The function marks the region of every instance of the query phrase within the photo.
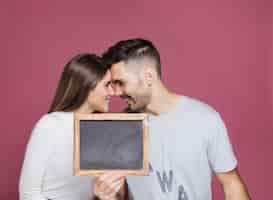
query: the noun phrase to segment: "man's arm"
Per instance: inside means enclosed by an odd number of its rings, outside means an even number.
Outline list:
[[[225,200],[249,200],[251,199],[246,187],[246,186],[240,176],[238,171],[235,169],[229,172],[220,173],[216,173],[216,176],[222,187],[224,191],[225,196]]]

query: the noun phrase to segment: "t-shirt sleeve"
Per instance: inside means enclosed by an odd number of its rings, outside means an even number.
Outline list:
[[[56,138],[54,132],[54,124],[52,120],[47,116],[43,116],[38,122],[35,126],[31,134],[26,150],[19,183],[19,200],[47,200],[42,194],[42,186],[43,178],[47,165],[48,160],[50,156],[53,151],[54,142]]]
[[[236,168],[237,164],[237,160],[234,154],[228,135],[226,127],[219,114],[217,113],[213,124],[212,125],[212,130],[209,138],[208,147],[208,156],[210,164],[214,172],[227,172],[232,170]]]

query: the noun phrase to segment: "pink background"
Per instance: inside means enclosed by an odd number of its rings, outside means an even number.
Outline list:
[[[144,37],[153,41],[160,50],[163,64],[163,77],[168,87],[179,93],[197,98],[208,103],[221,113],[227,125],[234,148],[239,161],[239,169],[248,187],[253,199],[270,199],[271,195],[273,178],[272,173],[273,163],[272,154],[273,128],[272,124],[273,118],[273,29],[272,0],[187,0],[165,1],[161,0],[115,1],[79,1],[34,1],[29,0],[23,1],[10,0],[2,3],[0,10],[1,36],[0,50],[1,56],[1,107],[2,111],[1,120],[0,161],[1,165],[0,176],[0,199],[18,199],[18,180],[25,149],[30,133],[34,124],[43,113],[47,112],[64,64],[74,55],[80,52],[90,52],[101,53],[110,45],[119,40],[134,37]],[[215,199],[224,199],[218,184],[214,184],[214,193]],[[117,98],[112,105],[113,111],[118,111],[123,106]]]

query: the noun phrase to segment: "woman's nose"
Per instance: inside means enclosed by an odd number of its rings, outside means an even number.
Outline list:
[[[119,86],[115,86],[114,88],[114,92],[116,96],[121,96],[123,92],[122,91],[120,87]]]
[[[121,89],[118,85],[112,84],[110,84],[112,85],[108,87],[110,87],[109,92],[110,90],[111,95],[119,96],[123,94],[121,93],[123,93]]]
[[[108,88],[108,95],[112,96],[115,95],[114,86],[113,85],[109,85]]]

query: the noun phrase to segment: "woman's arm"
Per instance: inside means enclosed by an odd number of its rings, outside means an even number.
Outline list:
[[[54,121],[47,116],[44,116],[36,125],[33,130],[30,137],[25,154],[23,165],[21,170],[21,174],[19,182],[19,200],[47,200],[42,194],[42,190],[43,178],[48,161],[53,150],[54,140],[56,136],[54,132]]]

